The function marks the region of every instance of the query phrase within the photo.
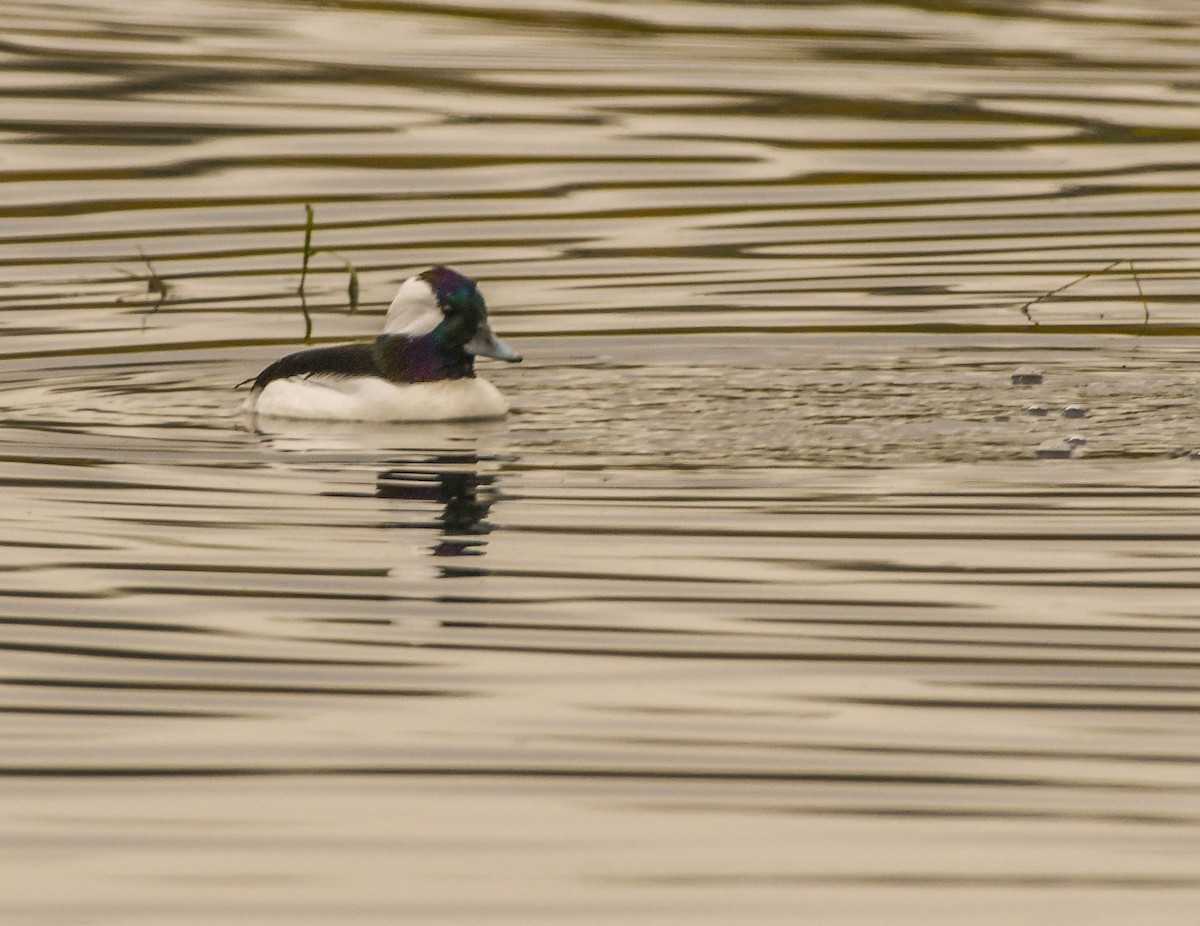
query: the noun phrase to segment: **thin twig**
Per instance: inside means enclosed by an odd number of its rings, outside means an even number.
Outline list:
[[[145,295],[158,295],[158,299],[154,306],[145,314],[151,314],[159,309],[169,297],[171,285],[159,275],[142,248],[138,245],[137,250],[147,268],[148,275],[144,276],[118,267],[114,268],[118,272],[129,278],[146,284]],[[137,291],[116,297],[117,304],[122,304],[137,297]]]
[[[308,309],[306,295],[302,289],[298,293],[300,299],[303,316],[305,323],[305,330],[304,339],[306,342],[310,340],[313,326],[311,316]]]
[[[1132,260],[1128,260],[1131,275],[1133,279],[1144,310],[1144,325],[1148,325],[1150,320],[1150,312],[1147,300],[1142,289],[1138,275],[1134,264]]]
[[[336,251],[324,250],[315,253],[326,253],[343,263],[349,275],[348,288],[348,296],[351,314],[357,310],[359,303],[359,280],[357,272],[352,262]]]
[[[312,330],[312,320],[307,306],[305,285],[310,259],[321,253],[327,253],[339,260],[345,267],[349,275],[348,296],[351,314],[356,311],[359,303],[360,287],[357,271],[352,262],[337,252],[326,249],[313,249],[312,244],[314,225],[314,207],[310,204],[305,204],[306,218],[300,282],[297,291],[300,297],[306,326],[305,341],[309,340]]]
[[[1072,286],[1089,278],[1106,272],[1125,262],[1125,259],[1120,259],[1100,269],[1086,273],[1051,291],[1041,294],[1021,307],[1021,311],[1030,321],[1035,326],[1039,324],[1032,316],[1030,310],[1032,306],[1062,292]]]
[[[311,245],[314,221],[314,210],[311,204],[305,204],[306,216],[305,234],[302,257],[302,268],[298,292],[303,294],[310,256],[312,255]]]
[[[155,305],[151,308],[147,314],[152,314],[158,310],[168,297],[170,286],[157,272],[150,260],[139,244],[138,250],[149,271],[149,277],[147,281],[147,294],[158,294],[159,298]]]

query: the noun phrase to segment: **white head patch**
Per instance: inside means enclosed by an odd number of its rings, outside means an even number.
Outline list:
[[[444,315],[438,304],[433,290],[429,284],[417,275],[404,281],[394,299],[389,307],[383,333],[419,337],[432,331],[444,320]]]

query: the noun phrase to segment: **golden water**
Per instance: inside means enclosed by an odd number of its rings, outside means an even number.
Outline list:
[[[718,2],[261,2],[7,2],[0,71],[0,570],[0,919],[17,924],[434,923],[1195,924],[1200,906],[1200,486],[1195,242],[1200,182],[1200,7],[1191,2],[722,3]],[[306,291],[318,342],[372,336],[399,280],[438,261],[479,279],[499,332],[528,359],[485,371],[515,407],[506,422],[403,427],[246,422],[233,386],[303,339],[298,279],[306,202],[316,210],[315,242],[358,267],[364,307],[347,311],[343,265],[329,252],[314,257]],[[1020,312],[1027,301],[1119,260],[1125,263]],[[1022,367],[1042,372],[1042,384],[1013,384]],[[158,303],[141,251],[168,292]]]

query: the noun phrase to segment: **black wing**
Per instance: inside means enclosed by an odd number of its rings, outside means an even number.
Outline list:
[[[360,343],[310,349],[297,352],[284,357],[265,368],[254,381],[252,392],[260,391],[273,380],[295,376],[305,376],[320,375],[346,377],[363,376],[383,376],[375,357],[374,345]]]

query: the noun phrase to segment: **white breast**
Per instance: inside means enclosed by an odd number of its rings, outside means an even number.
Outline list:
[[[395,384],[373,377],[335,378],[310,377],[273,380],[252,402],[252,412],[263,416],[304,419],[389,422],[422,422],[503,417],[508,410],[508,403],[492,383],[478,377],[425,383]]]

